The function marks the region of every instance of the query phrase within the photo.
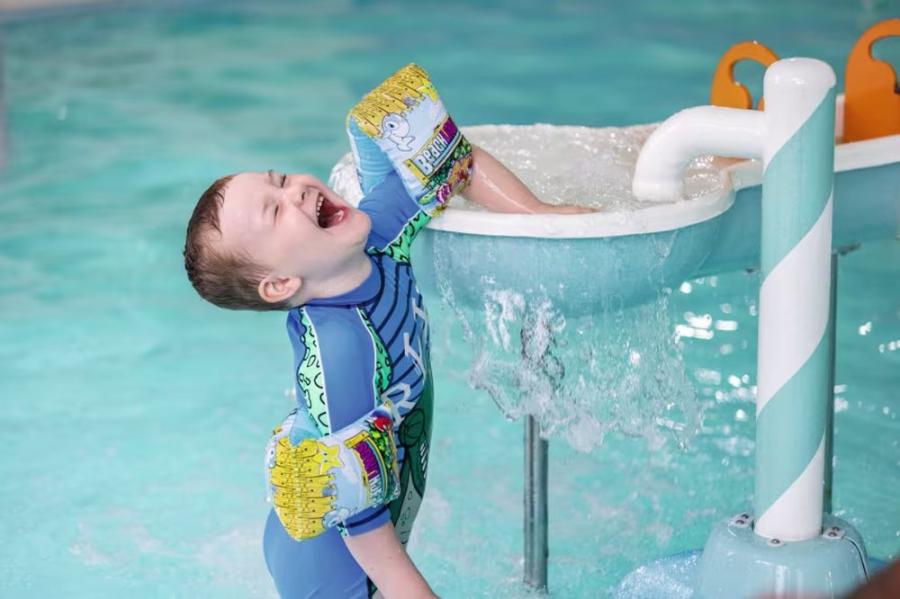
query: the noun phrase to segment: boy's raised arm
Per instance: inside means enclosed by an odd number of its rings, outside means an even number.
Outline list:
[[[570,205],[550,205],[542,202],[508,169],[488,152],[472,145],[472,172],[469,183],[462,193],[466,198],[493,212],[544,214],[542,213],[575,214],[593,212],[585,207]]]
[[[425,580],[410,559],[397,537],[390,521],[379,527],[359,535],[343,537],[345,543],[353,557],[386,599],[431,599],[437,597],[432,591]]]

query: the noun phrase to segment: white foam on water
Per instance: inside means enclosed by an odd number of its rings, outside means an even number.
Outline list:
[[[698,552],[661,559],[640,567],[626,576],[615,591],[611,594],[614,599],[688,599],[693,596],[693,587],[700,556]]]
[[[92,539],[92,535],[86,524],[82,522],[77,522],[77,528],[78,534],[75,540],[69,544],[68,549],[69,553],[77,559],[84,565],[88,567],[94,567],[109,566],[115,563],[115,557],[96,546]]]
[[[610,211],[630,211],[648,207],[647,203],[637,200],[631,193],[632,177],[640,149],[657,125],[644,125],[625,128],[598,128],[538,124],[534,125],[491,125],[463,128],[464,133],[474,143],[493,155],[517,175],[542,201],[552,204],[577,204]],[[685,196],[684,202],[722,187],[721,163],[710,155],[694,159],[684,172]],[[475,210],[481,208],[456,197],[450,205]]]

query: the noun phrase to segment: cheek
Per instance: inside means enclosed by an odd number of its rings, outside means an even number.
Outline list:
[[[282,227],[270,234],[268,240],[280,260],[295,263],[304,256],[315,249],[317,242],[317,230],[307,221],[301,218],[282,223]]]

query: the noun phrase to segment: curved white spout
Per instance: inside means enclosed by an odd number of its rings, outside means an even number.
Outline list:
[[[763,154],[763,141],[765,133],[765,115],[759,111],[706,106],[701,106],[680,111],[663,122],[651,135],[643,147],[637,162],[633,180],[633,193],[639,199],[649,201],[668,201],[682,196],[682,174],[688,163],[695,157],[706,154],[739,158],[760,158]]]

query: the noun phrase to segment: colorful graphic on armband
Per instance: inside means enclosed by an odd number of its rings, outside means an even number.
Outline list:
[[[456,135],[460,138],[453,150],[448,161],[445,155],[443,163],[427,178],[427,186],[430,191],[418,199],[419,205],[426,205],[435,200],[438,204],[437,210],[442,209],[451,196],[459,189],[464,187],[469,178],[472,168],[471,144],[464,137]]]
[[[445,109],[425,71],[412,63],[393,74],[363,98],[350,112],[348,119],[354,121],[360,130],[374,140],[394,164],[410,194],[424,207],[436,201],[441,206],[459,189],[464,186],[471,172],[471,147]]]
[[[435,103],[439,102],[436,90],[423,69],[414,64],[410,64],[397,71],[368,94],[351,110],[350,115],[355,120],[362,131],[373,138],[383,137],[385,133],[383,127],[386,117],[394,113],[403,115],[425,98],[429,98]]]
[[[410,127],[408,122],[401,114],[391,113],[382,118],[382,137],[389,140],[396,145],[399,150],[404,151],[408,151],[412,150],[410,143],[416,138],[408,135]]]

